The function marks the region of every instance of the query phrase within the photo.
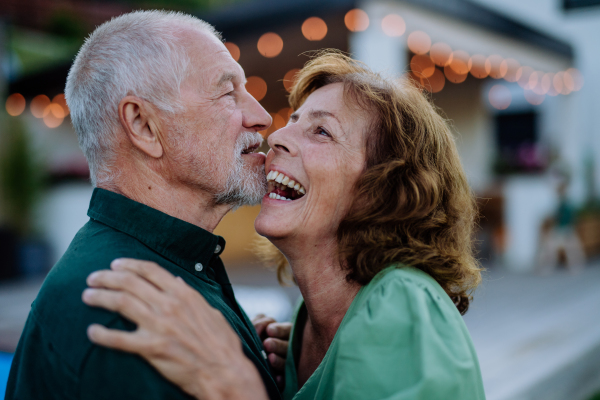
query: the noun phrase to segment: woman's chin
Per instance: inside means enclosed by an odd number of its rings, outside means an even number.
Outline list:
[[[269,239],[280,239],[290,235],[290,226],[289,221],[284,221],[280,218],[274,215],[272,215],[263,207],[255,220],[254,224],[256,232],[260,235]]]

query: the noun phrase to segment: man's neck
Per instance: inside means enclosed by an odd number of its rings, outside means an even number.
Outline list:
[[[175,186],[167,182],[161,177],[155,174],[148,174],[138,179],[128,179],[127,184],[119,181],[98,185],[98,187],[118,193],[135,201],[151,207],[171,216],[202,228],[210,232],[214,230],[221,220],[231,209],[231,205],[219,205],[214,203],[214,196],[197,188],[191,188],[182,184]]]

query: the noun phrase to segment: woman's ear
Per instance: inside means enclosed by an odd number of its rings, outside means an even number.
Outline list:
[[[163,154],[163,148],[161,138],[161,133],[159,130],[158,117],[153,107],[143,100],[134,96],[126,96],[120,101],[118,109],[120,122],[132,144],[145,154],[153,158],[160,158]]]

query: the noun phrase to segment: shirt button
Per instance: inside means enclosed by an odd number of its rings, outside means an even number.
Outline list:
[[[263,349],[261,352],[261,353],[264,359],[266,360],[268,358],[266,353]]]
[[[214,253],[219,253],[221,250],[222,248],[218,243],[215,248]]]
[[[195,266],[195,270],[199,272],[201,272],[203,269],[203,265],[200,263],[196,263]]]

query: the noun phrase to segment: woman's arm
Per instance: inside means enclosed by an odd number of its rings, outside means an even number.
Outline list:
[[[88,330],[89,339],[97,344],[123,351],[135,353],[144,358],[168,379],[198,399],[268,399],[267,394],[259,374],[252,363],[244,355],[240,340],[221,313],[210,306],[199,293],[155,263],[120,258],[111,264],[111,270],[96,271],[87,278],[91,288],[84,290],[83,301],[90,306],[102,307],[120,314],[137,324],[137,330],[129,332],[108,329],[100,325],[91,325]]]

